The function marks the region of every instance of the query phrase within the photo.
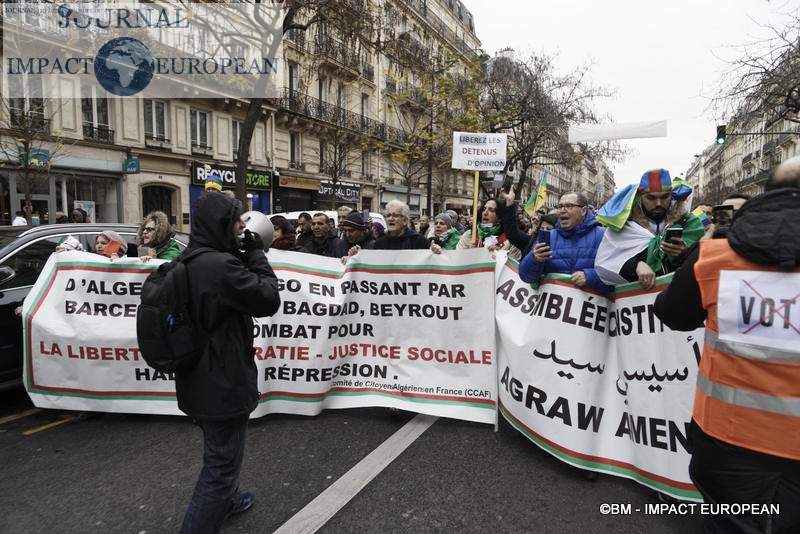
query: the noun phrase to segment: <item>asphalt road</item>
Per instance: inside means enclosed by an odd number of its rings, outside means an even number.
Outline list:
[[[582,473],[541,450],[503,421],[496,433],[492,426],[404,413],[392,417],[385,408],[327,411],[316,417],[272,415],[251,422],[240,488],[256,493],[254,508],[226,522],[224,533],[485,533],[673,533],[702,532],[702,518],[692,514],[655,514],[645,507],[659,502],[655,492],[629,480],[603,475],[591,483]],[[52,410],[34,411],[23,390],[0,393],[0,532],[107,533],[168,533],[177,532],[201,464],[201,432],[188,418],[100,413],[79,421],[71,413]],[[630,513],[603,515],[602,504],[630,506]]]

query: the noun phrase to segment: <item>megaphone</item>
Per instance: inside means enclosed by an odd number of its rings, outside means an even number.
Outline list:
[[[258,211],[249,211],[244,213],[241,217],[245,224],[245,229],[249,230],[252,232],[259,234],[264,244],[264,249],[268,250],[273,240],[274,234],[274,227],[268,216]]]

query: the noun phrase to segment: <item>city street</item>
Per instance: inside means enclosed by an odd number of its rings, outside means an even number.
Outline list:
[[[251,422],[241,486],[257,495],[253,509],[228,521],[222,531],[255,533],[459,532],[580,532],[584,533],[633,532],[666,533],[703,532],[700,515],[656,514],[652,506],[660,502],[653,491],[631,481],[605,475],[590,483],[580,472],[539,449],[503,421],[496,433],[491,426],[405,413],[393,417],[385,408],[328,411],[317,417],[271,415]],[[0,455],[4,482],[0,491],[3,532],[114,533],[177,532],[201,462],[201,433],[188,418],[118,414],[77,414],[49,410],[35,411],[23,390],[0,393]],[[623,515],[601,514],[602,504],[619,505]]]

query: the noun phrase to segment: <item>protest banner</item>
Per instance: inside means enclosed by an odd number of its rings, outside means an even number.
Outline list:
[[[655,296],[672,277],[663,277],[656,288],[646,292],[637,284],[619,287],[613,298],[574,286],[566,275],[549,275],[537,290],[519,279],[516,262],[509,261],[498,280],[496,307],[500,412],[511,424],[544,450],[575,466],[630,478],[661,492],[692,501],[701,498],[689,480],[687,439],[703,330],[677,333],[666,328],[652,312]]]
[[[255,352],[261,398],[253,418],[274,412],[314,415],[327,408],[386,406],[492,424],[496,423],[496,389],[495,332],[493,318],[495,263],[487,249],[456,255],[434,255],[428,250],[392,252],[363,251],[345,266],[337,259],[277,250],[270,251],[269,258],[281,282],[281,309],[274,317],[254,320]],[[142,413],[178,414],[171,374],[150,369],[138,354],[135,333],[136,310],[144,279],[159,263],[127,258],[112,262],[99,256],[80,252],[54,253],[24,304],[26,385],[37,407]],[[476,339],[475,324],[485,324]]]

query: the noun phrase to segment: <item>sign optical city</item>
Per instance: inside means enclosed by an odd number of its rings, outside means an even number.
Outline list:
[[[282,38],[282,6],[278,4],[150,4],[46,4],[21,3],[3,4],[3,76],[8,97],[46,97],[54,84],[77,78],[84,83],[89,76],[112,95],[124,97],[146,92],[143,96],[161,98],[178,96],[189,97],[225,96],[246,98],[258,95],[267,96],[282,85],[282,65],[280,45]]]

